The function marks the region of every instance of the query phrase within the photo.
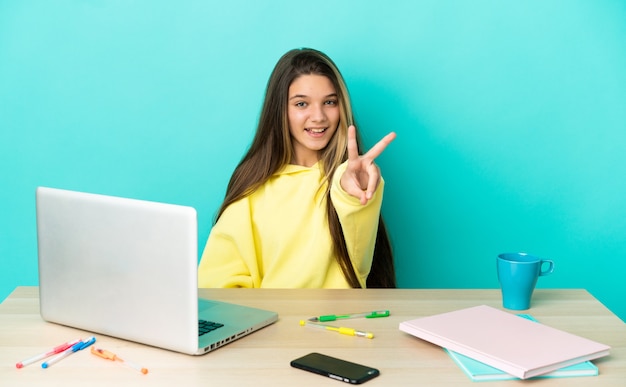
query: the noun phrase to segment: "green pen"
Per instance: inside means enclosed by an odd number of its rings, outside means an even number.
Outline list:
[[[359,313],[346,314],[336,315],[325,315],[317,317],[310,318],[309,321],[318,321],[322,322],[329,321],[334,321],[340,319],[363,318],[373,318],[388,317],[390,314],[389,310],[380,310],[378,311],[367,312]]]

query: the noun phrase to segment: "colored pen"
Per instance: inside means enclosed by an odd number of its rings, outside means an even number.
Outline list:
[[[320,322],[329,321],[334,321],[339,319],[364,318],[373,318],[388,317],[390,314],[389,310],[380,310],[378,311],[367,312],[359,313],[346,314],[336,315],[325,315],[317,317],[310,318],[309,321],[322,321]]]
[[[97,340],[92,336],[75,344],[59,354],[46,362],[42,363],[42,368],[46,369],[47,368],[61,360],[66,357],[91,345]]]
[[[43,359],[62,352],[74,345],[78,343],[81,340],[77,339],[72,341],[65,343],[55,347],[49,351],[32,357],[17,363],[16,366],[18,369]]]
[[[120,358],[115,354],[107,350],[100,349],[93,347],[91,349],[91,353],[102,358],[113,361],[118,361],[127,366],[143,374],[148,374],[148,368],[141,367],[136,364],[126,361]]]
[[[343,327],[339,327],[321,324],[315,323],[310,321],[300,320],[300,326],[307,326],[337,332],[341,334],[354,336],[363,337],[371,339],[374,337],[373,333],[361,331],[351,328]]]

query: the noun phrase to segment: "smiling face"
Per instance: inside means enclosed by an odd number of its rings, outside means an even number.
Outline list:
[[[319,152],[325,148],[336,131],[339,123],[340,112],[338,98],[335,88],[332,83],[326,76],[318,75],[302,75],[294,80],[289,87],[288,104],[287,110],[290,134],[292,139],[294,154],[292,163],[309,167],[319,161]]]

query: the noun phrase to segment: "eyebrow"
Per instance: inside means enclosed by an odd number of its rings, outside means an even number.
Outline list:
[[[301,94],[297,94],[289,98],[289,100],[300,98],[308,98],[309,96]],[[338,93],[332,93],[330,94],[325,96],[324,98],[335,97],[339,96],[336,94]]]

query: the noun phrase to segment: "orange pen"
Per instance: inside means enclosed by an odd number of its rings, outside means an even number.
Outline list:
[[[141,367],[136,364],[126,361],[120,358],[115,354],[107,350],[91,347],[91,353],[102,358],[113,361],[118,361],[127,366],[134,369],[143,374],[147,374],[149,369]]]

